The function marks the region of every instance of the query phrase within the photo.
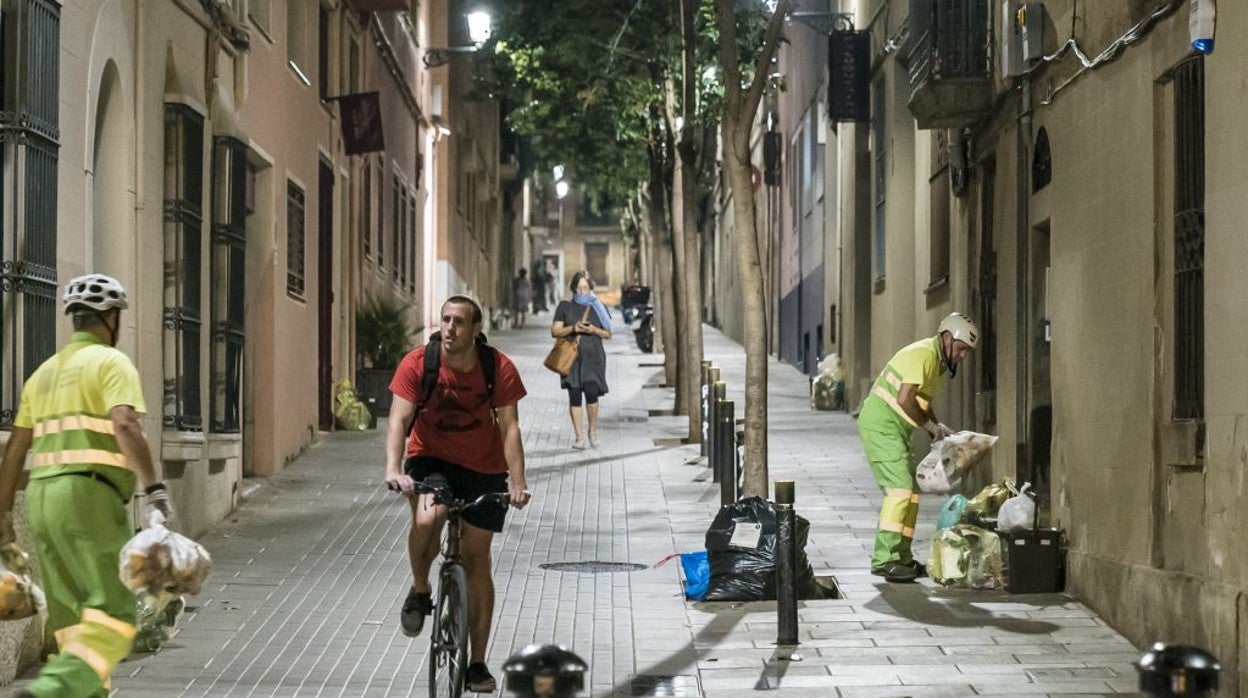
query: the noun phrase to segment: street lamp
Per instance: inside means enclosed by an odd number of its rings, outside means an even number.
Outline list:
[[[562,180],[557,182],[555,186],[557,198],[561,200],[565,198],[569,191],[569,184],[565,181]]]
[[[469,35],[472,45],[466,46],[455,46],[443,48],[430,48],[425,50],[422,59],[427,68],[434,68],[446,65],[454,55],[474,53],[490,38],[492,31],[492,20],[490,14],[485,11],[474,11],[465,15],[468,25]]]

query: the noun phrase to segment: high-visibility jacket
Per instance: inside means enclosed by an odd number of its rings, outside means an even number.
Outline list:
[[[917,341],[904,347],[895,354],[878,376],[863,404],[859,417],[860,427],[874,431],[908,434],[917,424],[901,409],[898,400],[901,385],[907,383],[918,386],[916,399],[920,407],[926,411],[935,394],[943,384],[944,380],[939,335]]]
[[[115,488],[122,499],[128,501],[133,494],[136,479],[119,446],[110,416],[112,408],[127,404],[140,414],[146,411],[138,373],[129,357],[90,333],[76,332],[62,350],[42,364],[25,383],[15,425],[32,429],[32,480],[75,472],[94,472],[102,474]]]

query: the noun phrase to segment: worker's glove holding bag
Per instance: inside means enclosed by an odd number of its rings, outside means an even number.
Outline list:
[[[173,509],[166,484],[162,481],[148,486],[144,491],[144,523],[149,526],[171,524],[174,517]]]
[[[136,593],[143,592],[159,597],[183,594],[198,594],[211,569],[211,559],[207,551],[195,541],[170,530],[160,523],[154,523],[133,537],[121,550],[120,559],[121,568],[120,577],[123,584]]]

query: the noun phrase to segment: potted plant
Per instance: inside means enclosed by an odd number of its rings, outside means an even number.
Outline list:
[[[408,307],[390,295],[378,294],[369,297],[356,311],[355,323],[357,352],[359,359],[357,366],[357,394],[375,417],[388,416],[390,402],[389,383],[400,360],[412,347],[412,337],[424,327],[413,327],[408,318]]]

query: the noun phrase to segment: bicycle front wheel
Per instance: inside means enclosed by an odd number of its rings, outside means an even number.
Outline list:
[[[463,691],[468,658],[467,582],[463,568],[456,563],[442,567],[432,621],[431,648],[429,658],[429,698],[459,698]]]

